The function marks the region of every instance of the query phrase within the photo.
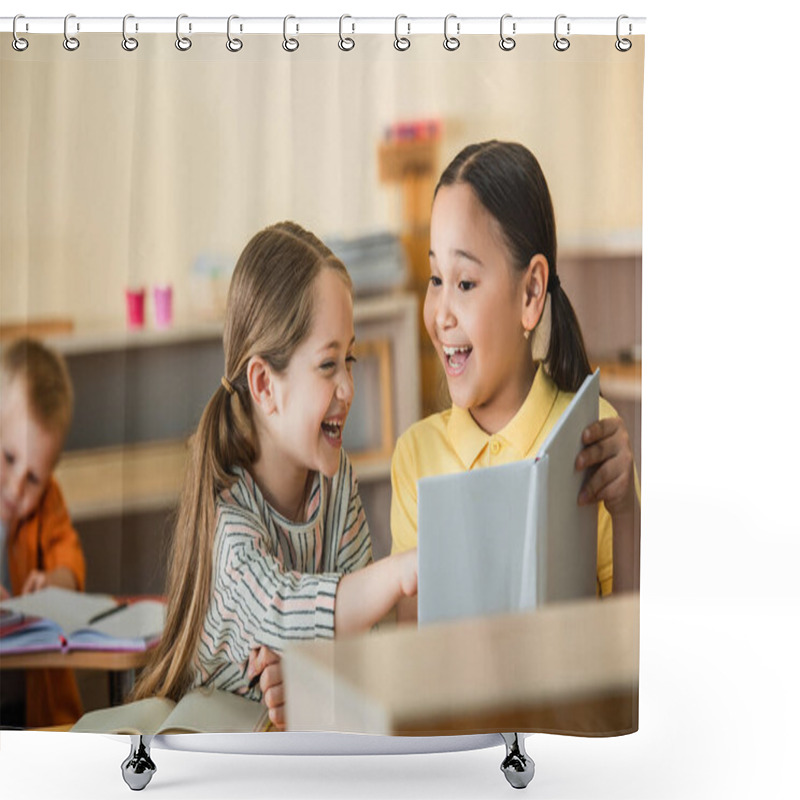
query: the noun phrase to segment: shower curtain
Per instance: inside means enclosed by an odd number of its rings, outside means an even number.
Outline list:
[[[227,286],[237,256],[254,231],[281,220],[294,220],[318,234],[340,255],[353,276],[357,338],[363,347],[355,375],[357,397],[344,444],[353,454],[376,559],[390,553],[390,461],[395,439],[417,420],[449,406],[441,370],[419,316],[429,274],[430,207],[438,175],[464,145],[494,139],[521,142],[538,157],[550,187],[558,226],[558,273],[580,320],[590,361],[601,370],[600,390],[627,424],[640,477],[641,235],[643,36],[622,50],[615,35],[573,36],[567,49],[545,34],[520,36],[500,48],[498,35],[470,35],[453,45],[454,33],[410,35],[408,47],[391,36],[353,32],[299,35],[289,20],[285,36],[242,34],[233,21],[232,34],[182,32],[191,46],[181,49],[174,34],[125,34],[139,46],[121,47],[122,34],[74,32],[81,45],[70,51],[59,34],[30,35],[27,50],[16,51],[10,34],[1,37],[0,184],[2,191],[0,310],[4,346],[23,331],[41,338],[65,356],[75,387],[75,416],[57,472],[87,559],[87,591],[121,597],[164,594],[164,552],[183,475],[182,448],[222,373],[221,334]],[[516,730],[605,735],[633,732],[638,726],[638,613],[633,595],[527,612],[534,627],[516,643],[502,645],[535,661],[548,648],[560,658],[548,663],[549,699],[522,697],[511,684],[536,684],[537,676],[522,666],[498,695],[489,685],[501,681],[507,663],[492,653],[507,629],[489,621],[461,623],[485,671],[463,698],[478,705],[438,710],[431,720],[419,709],[404,723],[402,697],[389,723],[378,725],[389,687],[408,669],[431,690],[427,703],[453,683],[429,653],[439,635],[384,625],[375,633],[297,664],[301,689],[330,690],[318,703],[327,713],[299,724],[339,731],[424,734]],[[109,705],[104,672],[78,673],[84,711]],[[569,662],[602,651],[612,662],[589,665]],[[347,659],[363,659],[365,673],[348,671]],[[594,667],[607,677],[599,687],[591,680]],[[426,666],[405,663],[403,654],[415,654]],[[536,616],[556,623],[543,634]],[[608,637],[597,643],[595,625]]]

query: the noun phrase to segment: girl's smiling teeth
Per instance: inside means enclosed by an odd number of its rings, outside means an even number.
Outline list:
[[[341,442],[342,431],[344,423],[344,419],[340,418],[332,418],[323,420],[322,425],[323,433],[328,440],[337,443]]]
[[[448,371],[452,374],[457,374],[462,371],[473,348],[467,345],[457,346],[452,346],[442,345],[442,349],[445,356],[446,364]]]

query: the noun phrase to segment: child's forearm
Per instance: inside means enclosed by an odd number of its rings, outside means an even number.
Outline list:
[[[641,511],[638,499],[634,498],[633,508],[629,511],[612,516],[613,540],[613,593],[639,591],[640,538],[640,517]]]
[[[368,630],[389,612],[401,598],[416,594],[416,550],[384,558],[364,568],[343,575],[338,584],[334,617],[335,635],[363,632]]]

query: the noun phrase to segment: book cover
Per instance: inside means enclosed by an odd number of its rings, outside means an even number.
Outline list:
[[[536,458],[454,474],[422,478],[418,483],[419,511],[419,624],[530,609],[544,603],[594,596],[596,590],[597,506],[578,506],[577,498],[586,476],[574,468],[575,460],[582,447],[581,432],[599,416],[599,370],[587,378],[542,445]]]

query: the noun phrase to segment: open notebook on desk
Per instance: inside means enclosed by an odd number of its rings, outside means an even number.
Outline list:
[[[177,702],[161,697],[150,697],[120,706],[87,712],[72,728],[72,732],[81,732],[127,734],[149,734],[257,732],[264,731],[269,727],[268,710],[265,704],[227,692],[210,688],[197,688],[187,693]]]
[[[160,638],[163,629],[165,604],[157,600],[143,599],[120,603],[110,595],[75,592],[55,587],[47,587],[41,591],[4,600],[0,607],[23,615],[23,622],[0,636],[0,655],[53,650],[81,650],[136,651],[145,650]]]
[[[586,475],[574,469],[575,461],[582,448],[581,432],[599,417],[599,370],[588,376],[541,446],[536,458],[459,473],[419,479],[419,579],[418,614],[420,625],[438,621],[519,611],[547,603],[596,595],[597,505],[579,506],[577,499]]]

